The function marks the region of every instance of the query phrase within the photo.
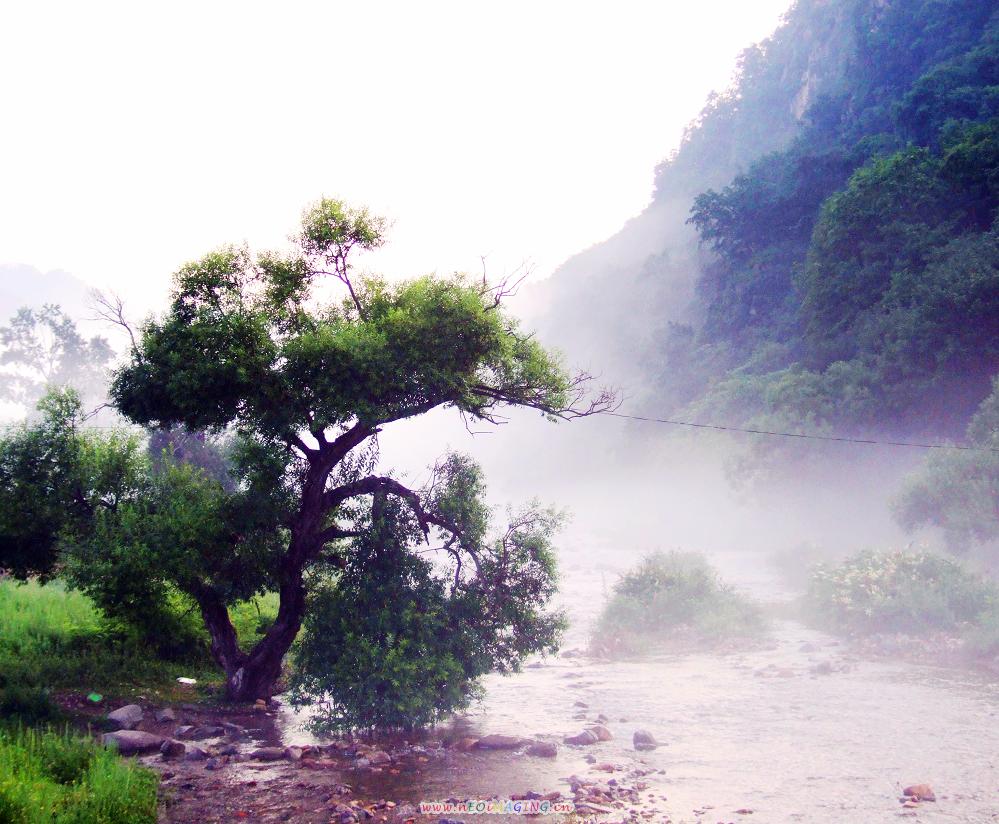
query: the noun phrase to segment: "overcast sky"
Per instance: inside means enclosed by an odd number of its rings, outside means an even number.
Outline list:
[[[394,220],[390,246],[369,265],[399,275],[478,268],[481,254],[498,274],[528,259],[543,278],[565,258],[611,234],[649,202],[654,165],[678,144],[684,125],[696,115],[709,91],[727,86],[740,49],[772,32],[789,0],[700,0],[696,2],[462,2],[192,3],[8,2],[0,5],[0,60],[3,125],[0,131],[0,262],[67,270],[94,285],[116,289],[143,309],[159,302],[177,265],[227,241],[272,248],[283,243],[306,203],[326,194],[369,206]]]

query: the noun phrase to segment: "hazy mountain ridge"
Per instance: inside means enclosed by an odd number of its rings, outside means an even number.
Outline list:
[[[657,169],[654,197],[648,208],[613,237],[566,262],[543,287],[549,312],[536,320],[544,337],[641,396],[646,410],[683,412],[710,420],[851,431],[958,432],[984,394],[998,361],[987,343],[996,283],[988,272],[976,281],[967,261],[987,259],[994,206],[989,174],[994,134],[967,131],[999,114],[996,2],[912,2],[896,0],[801,0],[770,39],[744,52],[733,88],[712,98],[688,131],[679,150]],[[886,205],[871,203],[872,194],[894,187],[911,188],[911,196],[892,195],[899,206],[883,219],[857,218],[863,209],[886,215]],[[832,240],[866,225],[870,230],[865,247],[831,247]],[[886,262],[864,291],[866,257],[876,247]],[[926,154],[900,171],[906,148]],[[947,166],[955,152],[967,168],[960,174]],[[879,174],[884,177],[864,188],[864,177]],[[695,205],[696,232],[687,222]],[[935,239],[919,248],[913,237]]]

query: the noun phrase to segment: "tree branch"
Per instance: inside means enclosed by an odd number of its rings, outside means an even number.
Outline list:
[[[126,319],[124,313],[124,302],[118,295],[111,293],[106,295],[98,290],[93,290],[91,294],[92,302],[92,307],[95,313],[95,320],[103,320],[109,323],[121,327],[129,336],[132,353],[139,357],[140,353],[133,329]]]
[[[328,510],[332,510],[351,498],[383,492],[404,499],[409,505],[426,539],[429,541],[430,525],[435,526],[454,535],[460,535],[460,530],[445,519],[425,509],[418,493],[408,488],[393,478],[381,476],[369,476],[328,491],[325,495],[323,503]]]

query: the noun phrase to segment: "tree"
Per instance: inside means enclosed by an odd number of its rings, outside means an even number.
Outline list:
[[[381,495],[375,496],[371,524],[357,540],[345,566],[330,584],[316,587],[298,646],[291,692],[296,703],[317,705],[313,725],[324,731],[421,727],[465,707],[476,692],[477,677],[492,671],[511,671],[530,653],[555,651],[563,626],[562,617],[543,608],[557,587],[549,537],[560,521],[556,513],[532,507],[513,515],[505,532],[482,544],[473,567],[435,565],[419,551],[420,529],[410,510],[398,501]],[[455,465],[450,493],[471,502],[480,499],[478,470],[466,457],[450,456]]]
[[[113,352],[107,340],[99,335],[87,340],[80,334],[73,320],[65,315],[58,305],[45,305],[41,309],[21,308],[11,319],[7,326],[0,328],[0,343],[3,347],[0,364],[13,368],[3,372],[0,378],[0,393],[4,399],[23,404],[31,410],[45,393],[47,387],[71,385],[90,400],[102,397],[107,377],[107,371]]]
[[[984,400],[967,427],[966,439],[972,450],[941,450],[929,457],[924,467],[910,479],[894,505],[896,519],[908,530],[931,526],[939,528],[943,533],[948,549],[956,554],[966,554],[977,545],[994,544],[999,538],[999,376],[993,380],[992,393]],[[994,567],[997,559],[990,557],[988,562]]]
[[[616,398],[606,390],[588,395],[589,376],[571,375],[503,310],[511,288],[506,282],[493,286],[458,275],[447,278],[425,277],[394,284],[353,274],[353,253],[382,245],[385,222],[361,210],[325,198],[307,210],[291,253],[251,255],[245,248],[225,247],[179,269],[169,311],[140,328],[129,361],[115,373],[110,393],[114,404],[125,417],[146,426],[234,432],[231,493],[191,465],[171,464],[100,515],[93,530],[77,539],[76,553],[92,571],[106,564],[137,563],[136,574],[169,579],[197,602],[210,636],[212,653],[226,674],[226,693],[231,700],[251,700],[272,695],[285,655],[299,631],[307,608],[306,573],[320,563],[343,563],[363,527],[365,507],[375,494],[396,498],[409,507],[425,541],[434,537],[459,561],[477,556],[483,535],[470,523],[468,506],[435,494],[452,470],[444,463],[423,489],[410,489],[389,472],[378,472],[377,434],[385,427],[444,406],[472,419],[498,423],[506,406],[531,407],[553,421],[591,415],[613,407]],[[275,622],[251,651],[241,648],[227,608],[234,600],[269,588],[278,591],[280,603]],[[340,283],[347,296],[329,306],[313,300],[315,285],[324,278]]]

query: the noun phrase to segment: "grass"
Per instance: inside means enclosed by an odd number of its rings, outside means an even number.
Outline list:
[[[110,694],[140,693],[165,700],[191,698],[176,685],[177,676],[192,676],[208,688],[221,681],[221,674],[207,653],[207,637],[200,628],[190,655],[183,661],[166,661],[151,653],[149,645],[122,625],[106,621],[92,602],[84,594],[68,590],[58,581],[43,585],[33,582],[22,584],[6,579],[0,581],[0,717],[17,718],[29,723],[57,720],[60,714],[51,700],[52,692],[63,689]],[[276,594],[235,605],[231,613],[243,644],[252,645],[276,614]]]
[[[598,619],[591,640],[591,646],[598,654],[627,655],[646,649],[664,646],[676,640],[693,641],[699,644],[709,645],[731,639],[759,636],[765,632],[767,623],[760,608],[723,581],[702,555],[674,551],[654,553],[642,559],[638,565],[620,578]]]
[[[90,740],[51,731],[12,729],[0,732],[0,822],[7,824],[152,824],[157,821],[157,796],[158,778],[154,772],[121,759],[113,752]]]

